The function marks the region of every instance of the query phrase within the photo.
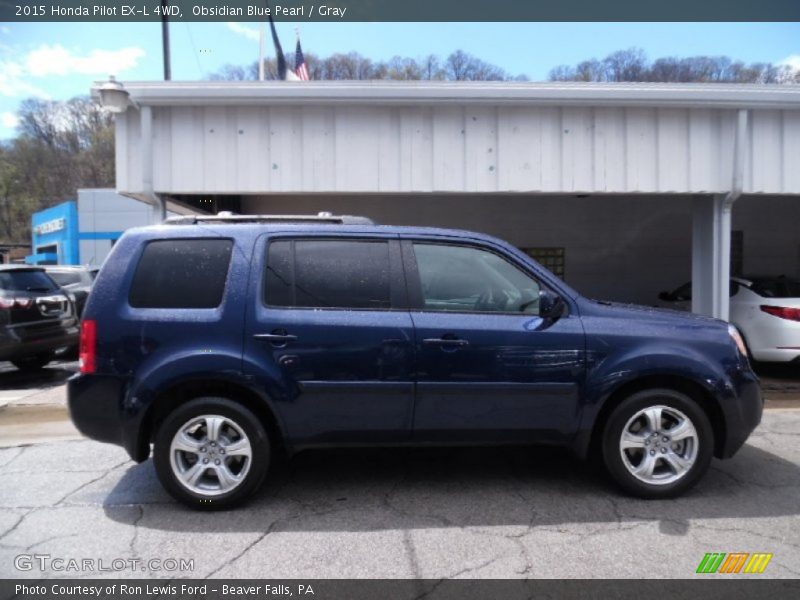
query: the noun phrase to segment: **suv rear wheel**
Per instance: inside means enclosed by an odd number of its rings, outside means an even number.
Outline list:
[[[157,474],[165,489],[177,500],[194,508],[211,510],[229,508],[244,501],[258,489],[266,476],[270,460],[270,443],[263,425],[251,411],[230,399],[219,397],[200,397],[180,406],[167,416],[157,433],[155,440],[154,459]]]
[[[12,364],[20,370],[23,371],[33,371],[41,369],[52,361],[54,356],[53,352],[46,352],[35,355],[20,358],[12,360]]]
[[[618,484],[632,494],[645,498],[667,498],[679,495],[694,485],[709,468],[714,448],[713,430],[705,413],[691,398],[679,392],[667,389],[653,389],[639,392],[627,398],[614,409],[607,422],[603,435],[603,456],[608,471]]]

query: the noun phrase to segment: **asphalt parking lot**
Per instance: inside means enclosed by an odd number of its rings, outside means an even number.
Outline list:
[[[766,552],[775,555],[762,577],[800,577],[800,532],[796,526],[800,512],[800,411],[784,390],[784,398],[772,403],[761,425],[735,459],[714,462],[708,476],[686,497],[668,501],[642,501],[619,494],[599,469],[556,450],[523,448],[392,450],[345,450],[305,453],[276,466],[271,481],[248,506],[226,513],[195,513],[176,504],[160,489],[151,460],[136,466],[121,449],[84,440],[46,435],[0,448],[0,577],[80,577],[117,576],[327,578],[429,578],[546,577],[551,578],[692,577],[706,552]],[[27,381],[19,399],[0,410],[0,437],[5,439],[18,411],[36,412],[63,393],[63,379],[75,365],[52,366],[44,381]],[[66,571],[40,567],[35,558],[19,564],[18,556],[94,560],[94,570]],[[0,371],[0,387],[7,398],[21,375]],[[161,561],[192,559],[191,569],[166,571]],[[34,423],[16,426],[34,430]]]

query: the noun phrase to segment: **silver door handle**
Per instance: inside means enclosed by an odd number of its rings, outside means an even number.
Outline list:
[[[469,341],[461,339],[437,338],[427,338],[423,340],[423,344],[427,345],[446,346],[456,346],[460,347],[469,345]]]
[[[298,339],[297,336],[289,334],[281,334],[263,333],[258,334],[254,334],[253,337],[260,340],[265,340],[274,343],[283,343],[295,341]]]

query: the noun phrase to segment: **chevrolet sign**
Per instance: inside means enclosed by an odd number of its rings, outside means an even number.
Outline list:
[[[34,229],[35,233],[41,235],[50,233],[64,229],[66,225],[66,218],[58,218],[43,223],[35,226]]]

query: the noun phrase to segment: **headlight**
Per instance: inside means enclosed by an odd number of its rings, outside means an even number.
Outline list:
[[[742,337],[737,328],[734,325],[730,324],[728,326],[728,330],[731,337],[734,341],[739,350],[744,357],[748,357],[747,348]]]

